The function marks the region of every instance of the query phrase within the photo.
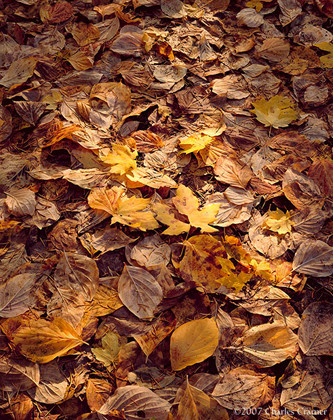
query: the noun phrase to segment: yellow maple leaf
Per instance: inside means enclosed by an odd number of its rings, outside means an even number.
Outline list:
[[[177,235],[188,232],[190,229],[190,224],[184,222],[176,218],[174,209],[170,206],[164,203],[155,203],[152,208],[155,213],[158,220],[162,223],[169,226],[166,230],[161,233],[168,235]]]
[[[258,14],[260,12],[263,7],[262,1],[263,2],[270,2],[270,0],[251,0],[246,3],[246,7],[251,8],[255,8]]]
[[[252,103],[254,110],[251,110],[256,116],[259,122],[260,122],[266,126],[277,128],[282,127],[287,127],[290,123],[298,118],[298,113],[294,106],[293,102],[288,98],[280,95],[276,95],[267,101],[263,98],[259,100]]]
[[[149,199],[139,198],[134,196],[130,197],[127,196],[123,188],[114,186],[110,189],[105,188],[96,188],[91,191],[88,197],[88,203],[91,208],[102,210],[112,215],[111,224],[118,222],[130,226],[134,228],[138,228],[144,231],[148,229],[156,229],[159,225],[154,216],[154,213],[148,209],[151,200]]]
[[[267,217],[264,222],[263,226],[267,228],[272,231],[282,235],[291,232],[291,228],[294,223],[290,220],[291,216],[289,210],[285,213],[279,209],[275,210],[277,211],[268,211],[267,213]]]
[[[137,167],[136,160],[135,160],[138,154],[136,150],[132,152],[130,148],[126,145],[113,144],[112,148],[112,152],[105,156],[100,156],[101,160],[110,165],[111,165],[110,172],[116,174],[123,175],[131,171]]]
[[[223,278],[222,286],[226,287],[227,289],[232,290],[237,293],[241,290],[246,283],[253,277],[253,273],[248,273],[241,271],[239,274],[235,273],[231,273],[227,275]]]
[[[255,275],[260,277],[266,280],[271,281],[273,280],[273,274],[269,262],[265,261],[260,261],[259,264],[256,260],[252,259],[250,263],[250,264],[255,271]]]
[[[315,44],[315,46],[319,48],[323,51],[326,51],[330,53],[328,54],[320,57],[320,61],[323,67],[328,68],[333,68],[333,43],[323,42],[321,43]]]
[[[199,151],[205,148],[211,143],[214,141],[214,138],[210,136],[201,133],[197,133],[181,140],[180,140],[179,144],[182,149],[184,149],[183,153],[189,154],[190,153],[194,152],[194,153]]]
[[[211,204],[206,206],[199,210],[199,202],[191,190],[191,189],[181,184],[177,189],[176,196],[172,200],[173,204],[180,213],[187,216],[191,225],[195,227],[200,228],[202,232],[214,232],[219,230],[210,226],[208,225],[214,222],[216,218],[215,217],[219,209],[219,204]]]

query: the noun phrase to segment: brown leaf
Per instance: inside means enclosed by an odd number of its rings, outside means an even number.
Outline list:
[[[324,242],[319,240],[312,240],[310,239],[305,241],[300,245],[295,254],[293,262],[293,271],[296,271],[316,277],[325,277],[331,275],[333,272],[333,248]]]
[[[253,175],[251,170],[246,166],[242,166],[237,162],[228,158],[220,157],[217,161],[214,167],[214,172],[218,181],[225,183],[238,188],[245,188]]]
[[[59,1],[52,5],[43,5],[40,10],[40,15],[43,22],[47,21],[54,24],[63,22],[69,19],[73,16],[74,11],[72,5],[66,1]]]
[[[323,194],[327,196],[333,196],[333,161],[326,159],[321,159],[314,162],[310,167],[308,171],[308,176],[316,182],[320,189]]]
[[[29,420],[33,414],[34,406],[32,401],[29,397],[24,394],[19,394],[12,398],[10,404],[11,408],[11,412],[14,416],[15,420]]]
[[[281,38],[268,38],[264,40],[262,45],[258,48],[257,53],[260,58],[264,58],[271,62],[278,62],[288,57],[290,50],[290,45],[289,41]]]
[[[213,398],[217,400],[222,406],[231,410],[239,410],[241,407],[245,409],[255,407],[260,407],[273,399],[275,388],[275,378],[264,373],[259,373],[252,365],[246,365],[234,369],[224,375],[223,376],[221,382],[217,384],[212,393]]]
[[[36,206],[36,201],[34,192],[27,188],[21,188],[23,189],[13,190],[6,192],[7,197],[4,202],[6,206],[9,213],[15,216],[20,217],[28,215],[33,216]]]
[[[333,355],[333,338],[331,332],[333,328],[333,304],[329,302],[312,302],[305,310],[302,315],[302,320],[298,334],[300,347],[304,354],[308,356]]]
[[[9,137],[12,132],[12,118],[10,113],[6,108],[1,105],[0,106],[0,142],[4,141],[5,140]]]
[[[39,384],[40,378],[40,370],[38,364],[30,362],[23,358],[18,357],[13,355],[3,355],[0,360],[0,388],[2,391],[13,392],[25,391]]]
[[[78,22],[73,25],[72,33],[73,37],[79,46],[85,46],[98,40],[100,36],[100,32],[98,28],[99,27],[97,27],[91,23]]]
[[[21,84],[25,82],[32,76],[35,69],[38,60],[34,57],[25,57],[13,62],[0,80],[0,84],[8,88],[12,87],[13,85],[17,85]]]
[[[21,101],[17,102],[14,102],[15,109],[16,111],[23,119],[25,121],[32,125],[35,125],[43,113],[47,105],[44,103],[28,101]]]
[[[96,379],[90,378],[87,383],[86,390],[87,403],[91,411],[95,412],[99,410],[105,403],[114,390],[114,388],[108,381],[101,379]]]
[[[157,306],[162,300],[163,292],[160,286],[152,275],[147,271],[139,267],[125,266],[121,276],[119,277],[118,290],[120,299],[129,310],[141,319],[152,319],[154,315],[154,312]]]

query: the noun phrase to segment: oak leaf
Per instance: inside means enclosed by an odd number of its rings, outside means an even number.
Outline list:
[[[263,98],[259,100],[252,103],[254,110],[251,110],[256,116],[259,122],[263,124],[267,127],[275,127],[273,128],[287,127],[290,123],[294,121],[298,118],[298,114],[292,101],[288,98],[280,95],[276,95],[267,101]]]
[[[102,210],[112,215],[111,224],[118,222],[129,226],[143,230],[151,229],[155,229],[160,226],[156,220],[155,221],[154,214],[148,208],[151,199],[138,198],[134,196],[130,197],[126,196],[124,188],[114,186],[110,189],[105,188],[96,188],[92,190],[88,197],[88,203],[91,208],[95,209]]]
[[[170,356],[172,369],[176,371],[181,370],[188,366],[201,362],[213,354],[218,344],[218,339],[219,335],[217,326],[215,320],[211,318],[206,318],[204,319],[198,319],[186,323],[177,328],[172,334],[170,344]]]
[[[44,319],[39,319],[28,325],[22,326],[17,330],[15,332],[12,340],[18,351],[28,359],[34,362],[41,363],[47,363],[58,357],[62,356],[68,353],[68,351],[84,343],[83,341],[70,324],[60,318],[56,318],[52,321],[48,321]]]
[[[272,231],[282,235],[291,232],[291,229],[294,224],[292,220],[290,220],[291,215],[289,211],[286,211],[286,213],[279,209],[278,209],[274,211],[268,211],[267,213],[267,217],[264,221],[264,222],[263,226],[267,228]]]

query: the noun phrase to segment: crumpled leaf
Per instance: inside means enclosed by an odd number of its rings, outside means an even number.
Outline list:
[[[305,241],[300,245],[295,254],[293,262],[293,271],[296,271],[316,277],[323,277],[330,276],[333,272],[333,248],[324,242],[319,240],[312,240],[310,239]]]
[[[162,289],[153,276],[146,270],[142,268],[131,266],[125,266],[119,279],[118,286],[119,297],[126,307],[140,319],[152,319],[157,305],[161,302],[163,295]]]
[[[264,221],[264,222],[263,226],[274,232],[276,232],[281,235],[292,232],[291,231],[291,229],[294,224],[294,223],[291,219],[290,221],[291,216],[289,211],[286,211],[286,213],[279,209],[278,209],[274,211],[268,211],[267,213],[267,217]]]
[[[276,95],[267,101],[263,98],[259,100],[252,103],[254,110],[251,110],[256,116],[258,120],[267,127],[275,127],[273,128],[287,127],[291,122],[295,121],[298,117],[298,113],[295,109],[293,102],[288,98],[280,95]]]
[[[218,329],[215,320],[212,318],[206,318],[204,319],[198,319],[186,323],[177,328],[172,334],[170,344],[170,357],[172,369],[176,371],[181,370],[188,366],[201,362],[213,354],[218,344]]]
[[[28,325],[23,326],[16,330],[12,341],[18,351],[31,361],[39,363],[47,363],[58,357],[62,356],[68,353],[68,351],[82,344],[83,341],[70,324],[60,318],[56,318],[52,321],[48,321],[44,319],[39,319]]]

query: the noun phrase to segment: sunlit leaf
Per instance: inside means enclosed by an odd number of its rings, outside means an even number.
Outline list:
[[[276,95],[267,101],[263,98],[259,100],[252,103],[254,110],[251,110],[256,116],[258,120],[267,127],[275,127],[273,128],[287,127],[289,124],[297,119],[299,115],[292,101],[288,98],[280,95]]]
[[[291,215],[289,211],[286,211],[286,213],[279,209],[278,209],[274,211],[268,211],[267,213],[267,217],[264,222],[263,226],[268,228],[270,230],[277,233],[282,235],[291,232],[291,229],[294,224],[292,220],[290,220]]]

